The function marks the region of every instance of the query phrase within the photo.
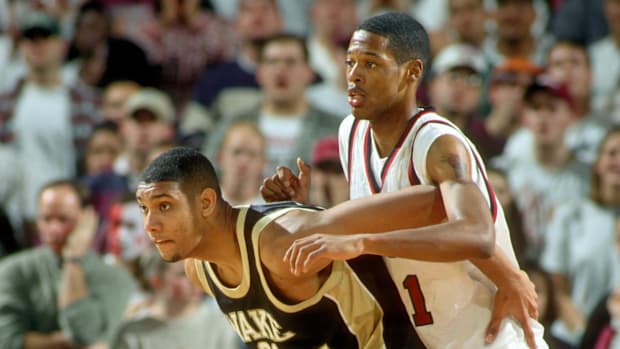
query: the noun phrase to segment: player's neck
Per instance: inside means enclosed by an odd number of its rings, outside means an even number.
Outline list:
[[[241,264],[241,256],[237,236],[236,227],[239,210],[232,207],[226,202],[222,201],[215,210],[216,210],[202,228],[203,234],[203,238],[192,257],[208,261],[223,267],[233,269],[240,268]]]
[[[371,121],[373,139],[380,157],[387,157],[394,147],[395,147],[406,128],[410,119],[417,111],[417,107],[413,104],[389,112],[385,112],[378,118]]]

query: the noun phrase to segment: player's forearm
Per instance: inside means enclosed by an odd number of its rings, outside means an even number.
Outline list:
[[[49,333],[29,332],[24,335],[24,349],[68,349],[73,347],[69,340],[65,337],[61,331]]]
[[[475,258],[488,258],[493,252],[494,245],[493,232],[481,233],[486,230],[492,230],[492,227],[474,222],[452,221],[424,228],[400,230],[382,234],[368,234],[360,235],[362,242],[363,254],[371,254],[385,256],[437,262],[451,262]]]
[[[341,235],[347,235],[365,233],[379,233],[401,229],[415,228],[438,223],[446,219],[440,194],[436,187],[419,185],[420,186],[409,187],[395,192],[379,194],[367,197],[347,201],[309,217],[304,223],[301,229],[303,233],[321,233]]]
[[[479,258],[474,258],[470,261],[487,276],[495,285],[499,287],[513,280],[518,280],[519,278],[520,268],[511,261],[501,249],[496,248],[493,254],[488,258],[483,259]]]

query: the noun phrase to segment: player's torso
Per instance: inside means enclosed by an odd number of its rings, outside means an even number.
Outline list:
[[[258,213],[252,209],[242,209],[239,215],[237,226],[237,236],[241,251],[244,274],[241,283],[234,287],[228,287],[221,282],[214,265],[201,261],[195,261],[202,283],[207,283],[219,306],[232,326],[249,348],[265,349],[298,348],[383,348],[381,319],[382,315],[380,307],[346,264],[339,262],[334,263],[330,274],[317,293],[305,301],[294,303],[284,301],[270,285],[269,278],[260,261],[258,245],[260,234],[264,227],[271,222],[272,218]]]
[[[490,310],[495,290],[487,278],[470,262],[435,263],[395,258],[383,258],[388,270],[399,292],[400,298],[407,308],[409,319],[425,344],[430,348],[477,348],[483,345],[484,332],[490,316]],[[417,148],[414,155],[414,142],[419,135],[418,131],[429,123],[446,121],[432,113],[423,113],[414,118],[392,154],[380,160],[372,141],[372,133],[366,121],[360,121],[354,128],[352,121],[350,127],[355,129],[353,136],[344,142],[341,128],[341,152],[343,147],[348,157],[350,193],[352,199],[371,195],[378,192],[392,192],[416,184],[433,184],[425,175],[424,165],[426,149]],[[508,255],[514,256],[501,208],[497,205],[495,211],[498,246],[505,250]],[[475,178],[483,193],[488,193],[483,173],[477,173]],[[494,195],[489,195],[489,199],[495,201]],[[472,159],[472,165],[480,159]],[[464,142],[469,145],[469,141],[463,137]],[[417,141],[416,147],[423,143]]]

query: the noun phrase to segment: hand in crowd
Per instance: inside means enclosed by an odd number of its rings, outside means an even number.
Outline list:
[[[263,197],[266,202],[286,201],[290,200],[302,203],[309,203],[311,172],[310,167],[298,158],[297,163],[299,171],[299,175],[295,176],[290,168],[280,166],[276,169],[276,173],[264,180],[260,190]]]
[[[73,231],[69,237],[65,246],[63,249],[63,258],[72,259],[83,257],[89,249],[92,243],[98,222],[97,216],[93,208],[89,206],[89,208],[84,209]]]

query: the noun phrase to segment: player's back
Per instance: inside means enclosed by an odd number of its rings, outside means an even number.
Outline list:
[[[388,270],[410,315],[411,322],[427,348],[480,348],[484,346],[484,335],[490,319],[496,288],[485,275],[470,262],[437,263],[395,258],[384,258]],[[412,118],[408,127],[395,148],[386,158],[380,158],[375,149],[369,123],[363,120],[357,121],[351,116],[344,120],[340,129],[340,150],[343,155],[343,166],[349,178],[351,198],[365,197],[380,192],[392,192],[416,184],[435,184],[426,175],[426,155],[431,144],[441,135],[450,134],[460,139],[469,148],[472,166],[472,177],[486,198],[495,221],[496,247],[500,249],[516,264],[515,258],[503,212],[488,183],[483,165],[474,146],[454,125],[430,111],[422,111]],[[525,347],[522,330],[514,323],[506,322],[492,348],[513,348],[509,343],[517,343],[514,348]],[[536,329],[541,325],[535,324]]]

